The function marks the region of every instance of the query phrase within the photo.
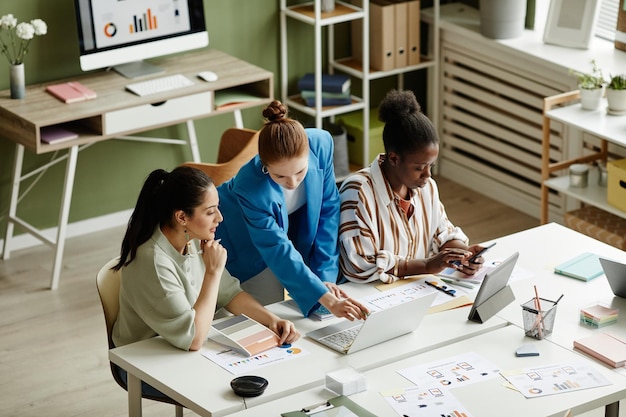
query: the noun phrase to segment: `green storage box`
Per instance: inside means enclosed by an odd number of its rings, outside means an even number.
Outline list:
[[[345,127],[348,137],[348,151],[350,163],[363,167],[363,117],[362,112],[352,112],[337,117],[336,122]],[[382,138],[384,123],[378,120],[378,113],[377,109],[370,110],[369,137],[369,156],[366,165],[369,165],[379,153],[385,152]]]

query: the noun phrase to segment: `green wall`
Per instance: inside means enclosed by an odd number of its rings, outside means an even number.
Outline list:
[[[80,152],[70,214],[70,223],[132,208],[144,179],[151,170],[158,168],[170,169],[192,157],[187,147],[108,140]],[[280,97],[279,4],[278,0],[204,0],[205,11],[211,48],[218,49],[271,71],[275,73],[275,96]],[[73,0],[1,0],[0,5],[0,16],[11,13],[21,22],[41,17],[48,25],[48,34],[34,39],[25,61],[26,83],[39,83],[82,74],[78,61],[77,32],[74,13]],[[65,165],[60,163],[47,170],[23,199],[18,209],[18,215],[39,228],[55,227],[57,223]],[[289,21],[289,45],[295,45],[295,53],[290,49],[289,63],[290,81],[295,84],[298,75],[313,68],[313,31],[311,26]],[[197,121],[196,126],[203,161],[214,161],[217,143],[222,132],[234,123],[231,116],[217,116]],[[0,138],[0,238],[4,238],[10,193],[10,182],[15,149],[14,143],[5,138]],[[395,83],[395,79],[376,80],[372,84],[372,107]],[[186,128],[182,125],[145,133],[150,136],[186,138]],[[35,155],[27,151],[24,164],[24,170],[30,170],[48,162],[54,154]],[[422,74],[407,74],[404,87],[414,89],[419,97],[423,97],[424,83]],[[259,128],[262,122],[259,108],[243,112],[245,127]],[[337,27],[338,51],[349,46],[349,27]],[[8,89],[8,64],[0,64],[0,90]],[[311,122],[299,114],[292,114],[306,123]],[[26,189],[33,181],[29,180],[21,188]]]
[[[171,169],[182,162],[192,159],[187,147],[110,140],[95,145],[79,153],[75,184],[70,215],[71,222],[133,208],[141,184],[150,171],[157,168]],[[204,0],[211,47],[221,50],[278,74],[279,62],[279,33],[278,2],[274,0]],[[26,83],[38,83],[81,74],[78,59],[77,31],[72,0],[3,0],[0,4],[0,16],[11,13],[21,22],[41,17],[48,25],[48,34],[33,39],[25,61]],[[38,227],[43,228],[56,226],[66,163],[60,163],[47,170],[18,206],[18,215]],[[214,161],[217,143],[222,132],[234,123],[231,116],[217,116],[195,122],[203,161]],[[0,137],[0,238],[4,237],[10,194],[10,185],[15,146],[10,140]],[[186,127],[182,125],[145,133],[150,136],[187,138]],[[42,165],[52,158],[53,154],[35,155],[27,150],[24,166],[27,171]],[[260,109],[246,110],[243,115],[246,127],[257,128],[261,126]],[[0,91],[8,88],[8,65],[4,57],[0,57]],[[26,189],[32,181],[28,180],[22,188]]]

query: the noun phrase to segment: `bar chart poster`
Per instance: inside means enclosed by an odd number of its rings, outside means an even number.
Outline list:
[[[553,364],[532,368],[527,368],[518,370],[502,372],[502,376],[506,378],[515,388],[527,398],[531,398],[549,395],[557,394],[608,385],[612,384],[602,374],[591,365],[580,363],[572,364]]]
[[[96,43],[99,48],[141,41],[188,31],[191,27],[187,0],[135,0],[131,1],[125,0],[99,0],[91,2],[94,20]]]

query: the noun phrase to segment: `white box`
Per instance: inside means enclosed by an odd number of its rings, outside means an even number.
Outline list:
[[[360,392],[367,390],[365,375],[359,373],[352,368],[345,368],[343,369],[337,370],[326,374],[325,382],[326,388],[340,395],[344,395],[348,396]]]

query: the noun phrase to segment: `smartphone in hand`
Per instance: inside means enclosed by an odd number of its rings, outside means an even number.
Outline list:
[[[478,257],[484,254],[485,252],[496,244],[496,242],[494,242],[484,247],[469,259],[469,263],[475,263]],[[456,261],[452,263],[455,265],[460,266],[463,264],[459,261]]]

